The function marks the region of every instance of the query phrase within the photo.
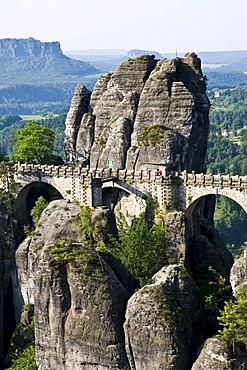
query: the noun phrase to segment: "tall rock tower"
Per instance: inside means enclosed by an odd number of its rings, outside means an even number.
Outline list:
[[[144,55],[135,57],[121,64],[113,73],[102,76],[96,85],[89,101],[90,93],[81,87],[77,87],[66,123],[65,153],[68,161],[78,161],[83,165],[88,165],[91,169],[108,168],[110,163],[113,169],[124,169],[133,170],[147,168],[156,168],[163,166],[179,171],[183,170],[201,172],[205,170],[205,158],[209,126],[209,112],[210,104],[206,94],[206,86],[202,72],[200,59],[193,53],[187,53],[184,58],[177,58],[170,60],[156,60],[154,56]]]

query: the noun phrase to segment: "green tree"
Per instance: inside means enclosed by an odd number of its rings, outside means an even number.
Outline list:
[[[38,222],[40,218],[41,214],[43,211],[47,206],[49,202],[42,196],[41,196],[36,200],[35,204],[30,213],[34,223],[35,228],[36,227],[38,226]]]
[[[246,228],[247,216],[244,210],[237,203],[226,197],[220,196],[216,196],[216,207],[214,217],[215,226],[220,235],[233,255],[235,257],[239,257],[242,252],[242,248],[243,242],[247,240],[247,232]]]
[[[247,289],[245,285],[241,285],[238,290],[237,295],[237,299],[234,301],[229,301],[225,303],[224,309],[220,312],[221,316],[218,317],[218,321],[223,328],[218,332],[220,337],[228,341],[232,346],[235,352],[235,346],[237,342],[244,343],[247,348],[247,309],[246,311],[247,303]]]
[[[9,369],[10,370],[25,370],[23,369],[30,370],[37,370],[38,368],[35,359],[35,346],[33,345],[28,346],[30,347],[25,348],[21,355],[15,360],[14,359],[13,364]]]
[[[132,225],[128,225],[123,219],[119,231],[119,239],[112,238],[113,246],[110,251],[118,259],[126,266],[127,266],[135,278],[139,280],[141,286],[145,285],[150,279],[160,268],[166,264],[167,241],[165,237],[165,231],[163,226],[155,224],[149,224],[146,222],[144,213],[134,219]]]
[[[26,326],[19,324],[12,335],[8,352],[7,361],[7,368],[13,370],[22,370],[26,369],[31,370],[36,370],[37,366],[35,360],[35,345],[34,324],[34,320],[32,320],[30,324]]]
[[[54,149],[53,145],[55,136],[54,132],[50,129],[39,125],[33,121],[27,124],[24,128],[20,129],[15,132],[14,140],[15,144],[14,160],[17,161],[26,162],[31,163],[29,162],[46,163],[52,157],[52,153]]]
[[[81,228],[82,235],[82,239],[85,245],[90,246],[88,247],[93,247],[94,243],[93,235],[94,229],[92,222],[92,209],[88,206],[82,206],[80,210],[79,219],[79,225]]]

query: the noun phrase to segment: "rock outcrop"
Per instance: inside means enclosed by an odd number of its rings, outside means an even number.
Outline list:
[[[16,258],[21,291],[25,304],[34,304],[35,315],[36,360],[40,370],[50,369],[81,370],[130,369],[125,351],[123,326],[125,306],[135,284],[130,284],[131,278],[123,270],[117,262],[110,259],[106,262],[94,251],[84,246],[81,240],[81,231],[76,220],[80,211],[80,207],[64,200],[52,201],[41,216],[40,223],[33,236],[27,238],[18,249]],[[98,210],[92,222],[96,222],[99,218]],[[118,276],[113,272],[115,268],[118,272]],[[110,265],[114,265],[113,270]]]
[[[201,69],[200,61],[194,53],[187,53],[184,58],[176,58],[172,60],[155,60],[154,56],[146,55],[138,56],[122,63],[113,73],[103,76],[97,83],[93,91],[88,108],[88,112],[85,112],[86,118],[82,120],[82,132],[85,132],[85,120],[88,122],[88,113],[92,114],[95,120],[90,120],[90,128],[87,132],[94,132],[94,135],[86,133],[85,137],[90,137],[90,140],[86,139],[85,149],[78,140],[73,156],[66,153],[68,160],[79,159],[83,165],[89,165],[91,169],[98,168],[108,168],[110,162],[113,169],[126,168],[130,170],[163,166],[177,170],[183,170],[201,172],[205,170],[205,158],[207,138],[209,127],[208,113],[210,105],[205,93],[206,89]],[[66,128],[68,141],[75,142],[76,134]],[[84,139],[80,135],[80,141]]]
[[[82,118],[84,114],[88,111],[88,106],[90,98],[91,93],[86,87],[78,85],[75,90],[69,111],[67,115],[66,121],[65,125],[66,125],[64,141],[64,149],[66,156],[66,160],[69,162],[74,162],[76,158],[76,147],[78,132],[80,127],[80,136],[82,143],[85,152],[90,149],[92,138],[90,119],[87,119],[88,115],[86,116],[81,125]],[[84,160],[87,160],[87,154],[85,153],[83,157]],[[83,139],[81,134],[83,131]]]
[[[235,294],[236,294],[238,286],[241,284],[243,285],[247,285],[247,257],[245,256],[243,256],[236,260],[232,267],[230,274],[230,280],[234,295]]]
[[[0,40],[0,58],[7,60],[15,59],[19,57],[28,57],[43,58],[48,56],[52,57],[61,58],[63,55],[59,42],[42,42],[31,37],[27,39],[14,39],[8,38]]]
[[[152,284],[145,286],[133,295],[128,302],[126,314],[125,330],[126,336],[126,347],[130,364],[131,370],[170,369],[178,370],[189,369],[195,356],[195,350],[199,344],[202,326],[202,297],[200,291],[183,266],[175,265],[170,265],[161,269],[152,279]]]
[[[205,343],[201,351],[199,356],[193,366],[191,370],[244,370],[246,369],[247,360],[247,356],[246,351],[239,349],[238,353],[233,355],[232,350],[228,342],[222,339],[218,338],[209,338]]]

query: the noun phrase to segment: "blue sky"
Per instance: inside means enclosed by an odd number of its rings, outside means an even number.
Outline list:
[[[63,51],[86,49],[107,49],[118,48],[128,50],[135,48],[139,49],[154,50],[161,52],[174,52],[177,48],[178,52],[216,50],[247,50],[247,4],[246,0],[150,0],[54,0],[6,0],[1,4],[0,17],[0,38],[24,38],[33,37],[42,41],[59,41]]]

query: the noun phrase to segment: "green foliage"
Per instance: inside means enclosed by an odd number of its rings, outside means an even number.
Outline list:
[[[66,264],[69,262],[73,261],[73,250],[71,246],[71,241],[65,240],[63,239],[56,243],[55,244],[53,248],[52,248],[50,252],[50,256],[56,263],[61,264]]]
[[[84,243],[74,243],[69,240],[61,240],[53,246],[50,250],[49,254],[51,258],[51,266],[54,267],[56,272],[59,273],[60,267],[70,265],[70,270],[78,274],[77,276],[82,280],[87,276],[91,279],[98,279],[100,275],[102,280],[102,273],[106,277],[109,272],[109,268],[104,265],[99,254],[94,251],[89,247],[84,245]]]
[[[247,231],[246,226],[247,220],[247,216],[245,212],[240,205],[230,199],[226,197],[220,196],[216,198],[216,208],[214,216],[214,220],[215,226],[221,237],[234,257],[239,257],[242,252],[242,247],[245,241],[247,241]]]
[[[243,87],[234,89],[220,90],[220,98],[213,98],[213,91],[210,96],[212,104],[210,115],[211,130],[208,141],[207,164],[207,172],[214,174],[247,175],[247,87]],[[247,232],[246,225],[247,217],[244,211],[238,205],[227,198],[223,197],[217,197],[216,210],[214,218],[216,228],[229,249],[235,257],[239,256],[243,242],[247,240]],[[221,129],[231,129],[238,130],[238,138],[223,137],[221,134]]]
[[[146,127],[142,133],[139,138],[139,144],[142,146],[151,146],[155,147],[155,146],[159,145],[163,137],[164,133],[164,127],[163,127],[159,125],[153,125],[149,127]]]
[[[213,70],[208,70],[207,73],[208,82],[207,87],[208,89],[212,89],[216,87],[222,89],[234,88],[238,86],[245,85],[246,85],[247,81],[246,75],[244,73],[240,72],[221,72]]]
[[[145,285],[150,279],[160,268],[166,264],[167,241],[165,237],[165,231],[163,226],[154,224],[148,224],[145,219],[145,215],[141,214],[140,216],[134,219],[130,227],[123,218],[119,230],[119,239],[111,238],[113,245],[109,251],[124,264],[128,268],[135,278],[139,280],[141,286]]]
[[[15,330],[12,336],[9,351],[9,356],[8,354],[9,359],[12,363],[12,366],[8,369],[15,370],[21,370],[25,369],[36,370],[37,366],[35,360],[35,347],[34,324],[34,320],[32,320],[31,324],[27,326],[22,326],[24,325],[19,324]]]
[[[194,278],[200,290],[203,295],[206,307],[212,310],[217,311],[222,308],[224,303],[230,296],[230,286],[228,286],[225,278],[221,275],[211,266],[206,262],[198,266],[194,271]]]
[[[80,210],[79,219],[79,224],[81,229],[82,235],[82,239],[85,245],[91,246],[92,248],[93,244],[94,238],[93,239],[94,229],[92,222],[92,209],[88,206],[82,206]]]
[[[48,203],[48,201],[42,196],[40,196],[35,203],[35,204],[30,213],[31,216],[33,220],[35,228],[36,227],[38,226],[38,222],[40,218],[41,214],[46,207],[47,207]]]
[[[54,132],[50,129],[41,126],[34,122],[29,122],[24,128],[20,129],[15,132],[14,140],[16,144],[15,148],[14,159],[16,161],[20,161],[28,163],[32,162],[45,163],[51,156],[54,149],[53,145],[55,136]]]
[[[23,119],[20,116],[16,115],[9,114],[1,117],[0,118],[0,130],[5,127],[7,127],[13,124],[13,123],[21,121]]]
[[[224,309],[220,311],[220,315],[218,318],[219,322],[222,327],[222,329],[218,331],[219,336],[231,343],[234,352],[235,350],[235,344],[238,342],[244,343],[247,349],[247,309],[246,311],[247,303],[247,288],[244,286],[240,286],[237,293],[237,300],[233,301],[226,302]]]
[[[17,359],[13,361],[13,365],[8,369],[10,370],[37,370],[38,368],[35,359],[35,346],[33,345],[28,346]]]
[[[55,135],[54,146],[55,152],[59,155],[63,157],[63,147],[65,124],[66,115],[65,113],[57,115],[46,112],[48,111],[40,112],[39,120],[35,122],[42,126],[50,129],[54,131]],[[16,130],[22,129],[28,122],[38,118],[37,114],[24,117],[22,115],[22,120],[18,120],[13,123],[9,126],[5,127],[0,130],[0,150],[3,154],[7,154],[11,158],[13,158],[13,141]]]
[[[210,173],[232,174],[247,175],[247,159],[246,161],[247,149],[246,131],[247,123],[247,87],[246,87],[229,90],[220,90],[220,97],[215,99],[211,95],[212,106],[210,112],[210,120],[211,126],[208,144],[207,171]],[[221,129],[231,129],[238,130],[239,137],[236,139],[221,136]]]

